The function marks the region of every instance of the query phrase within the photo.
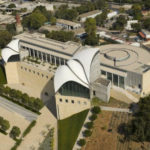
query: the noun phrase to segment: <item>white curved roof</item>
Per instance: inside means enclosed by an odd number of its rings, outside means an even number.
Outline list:
[[[88,85],[83,82],[77,77],[76,76],[69,68],[68,66],[64,65],[63,65],[59,67],[58,68],[55,74],[54,80],[54,84],[55,92],[57,92],[61,86],[65,83],[69,81],[73,81],[78,83],[84,86],[85,87],[89,88]]]
[[[11,50],[13,49],[8,48],[4,48],[4,50],[3,48],[1,54],[4,61],[7,62],[10,57],[14,55],[18,54],[18,52]]]
[[[93,58],[95,55],[99,50],[99,48],[89,48],[78,52],[74,55],[72,59],[77,59],[82,65],[85,71],[86,75],[87,78],[90,83],[90,69],[91,63],[93,59]]]
[[[82,66],[78,61],[72,59],[68,61],[67,64],[74,74],[82,81],[88,85],[88,83],[84,70]]]
[[[10,48],[19,53],[19,39],[15,39],[11,41],[7,46],[9,48]]]

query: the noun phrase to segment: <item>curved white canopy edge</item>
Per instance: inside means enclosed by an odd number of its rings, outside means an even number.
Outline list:
[[[58,68],[55,74],[54,79],[54,88],[56,93],[62,85],[69,81],[73,81],[78,83],[84,86],[85,87],[89,88],[87,84],[86,84],[76,77],[76,75],[70,70],[68,66],[64,65],[63,65],[59,67]]]
[[[8,48],[10,48],[19,53],[19,39],[15,39],[13,40],[9,43],[7,45]]]
[[[7,63],[9,58],[14,55],[20,54],[18,52],[11,50],[13,49],[8,48],[4,48],[4,50],[3,48],[1,53],[3,60]]]
[[[93,58],[95,55],[99,50],[99,48],[87,48],[89,49],[85,49],[76,53],[73,57],[72,59],[77,59],[83,66],[88,80],[90,83],[90,69],[91,63],[93,59]]]

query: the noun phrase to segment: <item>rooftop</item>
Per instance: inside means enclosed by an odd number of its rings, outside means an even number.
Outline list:
[[[57,19],[57,23],[65,24],[71,26],[75,26],[80,24],[78,23],[67,20],[61,19]]]
[[[80,48],[80,44],[75,42],[70,41],[66,42],[62,42],[51,39],[45,38],[45,35],[44,34],[36,33],[31,33],[33,34],[25,32],[23,33],[18,35],[13,38],[19,39],[19,40],[28,44],[29,44],[40,47],[43,49],[47,49],[51,50],[56,51],[59,53],[61,53],[71,56]]]
[[[85,13],[84,13],[78,16],[81,18],[86,17],[99,13],[101,13],[101,11],[100,10],[96,10],[92,11],[89,12]]]
[[[100,46],[100,57],[101,63],[102,65],[118,69],[126,71],[129,71],[138,73],[142,73],[146,71],[150,68],[150,53],[146,50],[142,48],[137,47],[129,45],[121,44],[110,44],[108,45]]]
[[[95,82],[96,84],[100,84],[106,86],[108,86],[110,83],[110,81],[106,79],[102,78],[98,78]]]
[[[14,16],[5,14],[4,16],[1,12],[0,14],[0,24],[7,24],[12,23],[16,21]]]

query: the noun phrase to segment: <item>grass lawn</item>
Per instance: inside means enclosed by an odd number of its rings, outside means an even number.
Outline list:
[[[7,83],[4,71],[2,67],[0,65],[0,84],[6,84]]]
[[[72,148],[77,138],[82,126],[84,122],[86,117],[89,110],[84,110],[86,111],[83,111],[68,118],[63,120],[59,120],[58,123],[58,150],[72,150]]]

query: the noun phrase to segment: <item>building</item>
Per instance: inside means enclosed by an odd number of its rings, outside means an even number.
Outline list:
[[[140,37],[145,40],[150,40],[150,32],[148,30],[142,29],[141,32],[139,32]]]
[[[78,17],[80,21],[81,22],[85,22],[87,18],[95,18],[96,16],[101,14],[103,12],[99,10],[95,10],[93,11],[92,11],[82,14],[81,13]]]
[[[138,22],[138,20],[130,20],[126,22],[128,23],[127,24],[125,28],[125,29],[130,31],[133,30],[132,25],[133,24],[137,24]]]
[[[112,90],[122,93],[129,98],[133,100],[133,96],[144,96],[150,93],[150,54],[146,49],[125,44],[112,44],[100,46],[95,48],[89,47],[84,47],[77,43],[73,42],[61,42],[45,38],[42,34],[34,33],[35,34],[24,33],[14,37],[12,41],[2,50],[2,56],[4,63],[8,84],[11,88],[18,88],[24,92],[31,94],[31,96],[41,97],[47,106],[52,102],[56,103],[53,107],[56,105],[58,119],[63,119],[88,108],[90,108],[92,98],[97,97],[103,101],[108,102]]]
[[[56,104],[57,111],[57,115],[59,119],[63,119],[81,111],[90,108],[91,104],[91,100],[93,97],[97,97],[106,102],[108,102],[110,97],[110,90],[111,84],[109,80],[103,79],[100,76],[100,59],[99,48],[86,48],[80,51],[78,51],[69,61],[68,60],[66,65],[59,66],[55,74],[54,79],[54,85]]]
[[[67,20],[61,19],[57,19],[56,26],[60,27],[67,30],[73,30],[77,29],[81,27],[81,24],[77,23]]]
[[[20,17],[17,13],[16,18],[16,31],[18,34],[22,32],[23,32],[23,27],[21,23]]]
[[[118,12],[119,11],[113,11],[107,14],[107,18],[110,19],[117,16]]]

